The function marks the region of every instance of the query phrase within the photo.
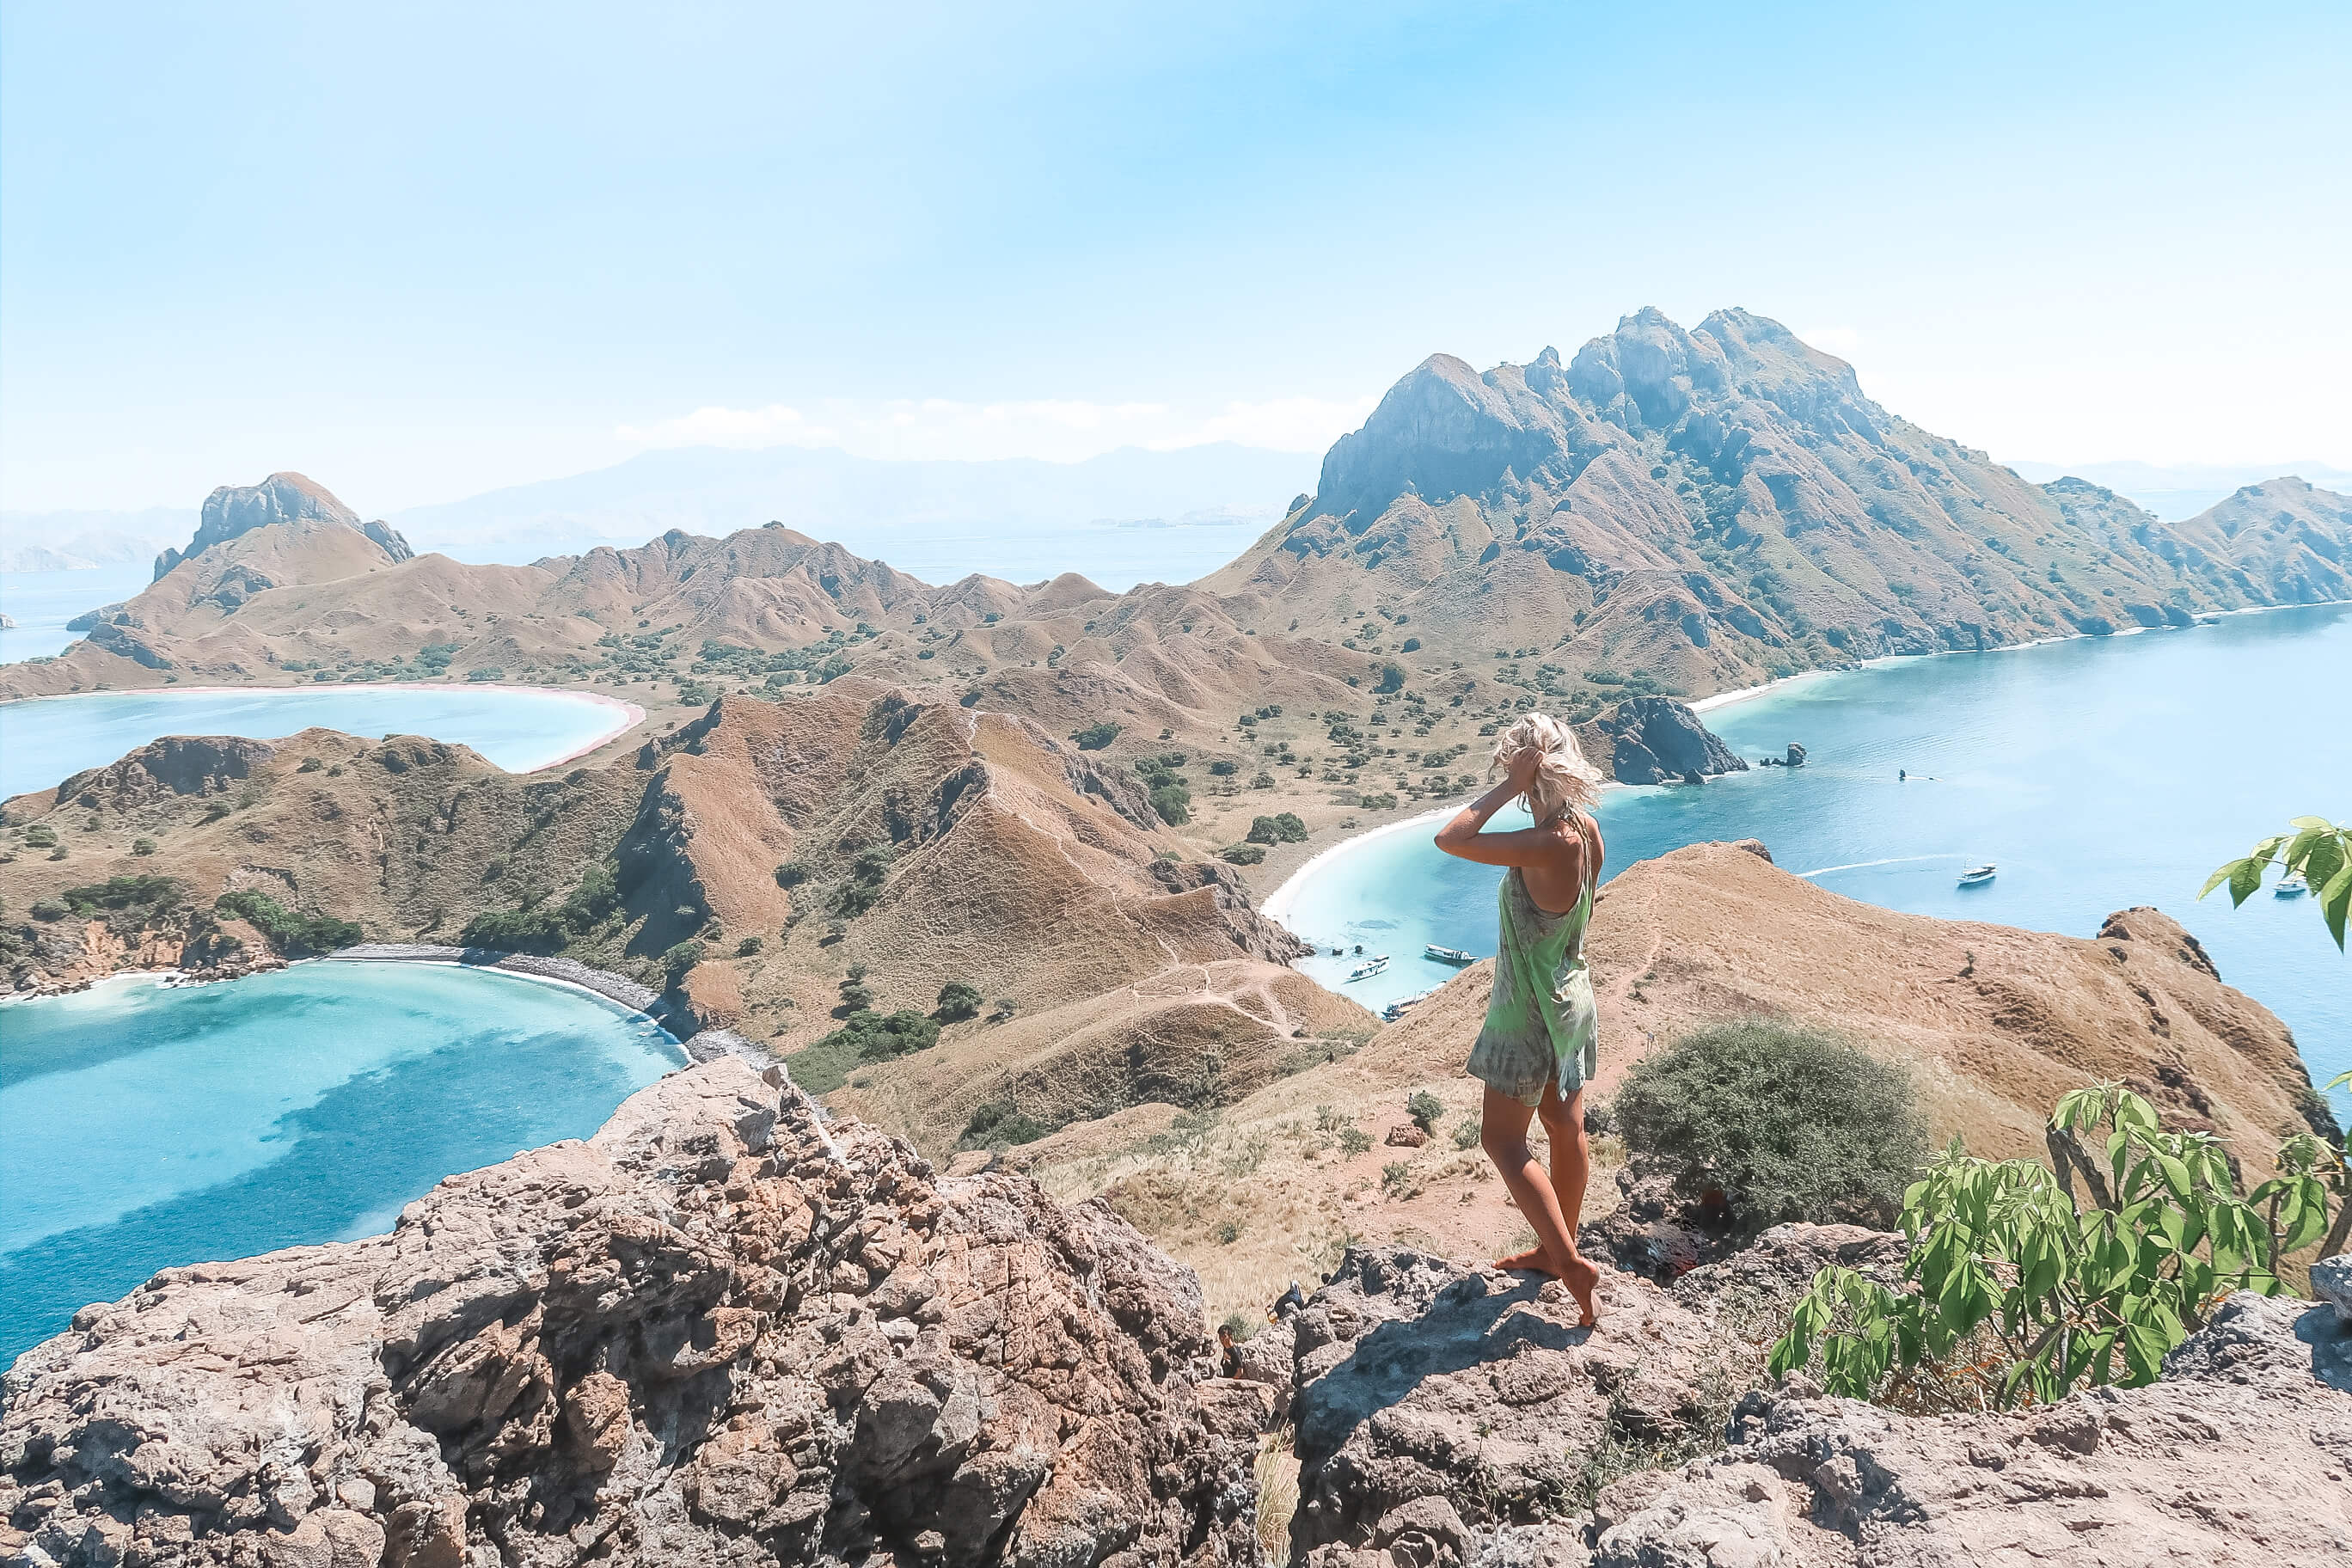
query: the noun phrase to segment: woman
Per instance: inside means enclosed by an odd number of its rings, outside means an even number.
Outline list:
[[[1533,713],[1513,723],[1496,744],[1492,765],[1503,781],[1454,816],[1436,836],[1436,847],[1459,858],[1509,868],[1499,892],[1500,932],[1489,1010],[1467,1067],[1485,1085],[1481,1142],[1538,1237],[1537,1247],[1496,1261],[1500,1268],[1541,1270],[1560,1279],[1578,1301],[1584,1325],[1594,1324],[1598,1270],[1577,1251],[1575,1237],[1590,1167],[1582,1112],[1583,1089],[1598,1068],[1595,1001],[1580,948],[1603,858],[1601,833],[1585,807],[1598,796],[1600,779],[1564,723]],[[1518,832],[1481,832],[1495,812],[1523,797],[1536,824]],[[1526,1136],[1531,1118],[1540,1115],[1550,1146],[1550,1172],[1536,1162]]]

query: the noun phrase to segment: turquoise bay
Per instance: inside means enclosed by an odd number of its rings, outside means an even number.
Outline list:
[[[2200,904],[2195,895],[2210,869],[2298,815],[2352,816],[2352,607],[2327,605],[2231,617],[2190,629],[1897,661],[1796,681],[1706,714],[1709,724],[1750,762],[1801,741],[1811,752],[1803,770],[1759,769],[1696,786],[1611,791],[1600,810],[1612,871],[1693,841],[1759,837],[1782,866],[1853,899],[1901,910],[2090,936],[2115,908],[2152,903],[2185,922],[2210,950],[2224,976],[2288,1022],[2318,1082],[2352,1067],[2352,965],[2330,942],[2311,903],[2262,894],[2233,913],[2221,893]],[[1454,972],[1420,956],[1424,942],[1492,952],[1496,872],[1439,855],[1425,823],[1348,843],[1307,868],[1272,905],[1285,923],[1323,949],[1301,966],[1329,985],[1373,1006],[1441,984]],[[1351,984],[1331,946],[1393,954],[1387,974]],[[2000,868],[1992,884],[1960,889],[1956,873],[1985,860]],[[2352,1097],[2337,1093],[2338,1116],[2352,1118]]]
[[[61,1328],[82,1304],[120,1297],[160,1268],[381,1232],[442,1177],[596,1128],[625,1096],[685,1061],[677,1043],[653,1022],[583,991],[495,972],[438,965],[321,961],[224,984],[165,988],[143,977],[112,982],[81,994],[0,1005],[0,1364]]]
[[[530,773],[594,748],[638,722],[643,715],[626,705],[583,692],[465,683],[446,688],[331,686],[91,693],[0,704],[0,798],[56,784],[79,770],[103,765],[161,736],[174,734],[277,738],[317,726],[364,736],[418,734],[470,747],[508,773]]]

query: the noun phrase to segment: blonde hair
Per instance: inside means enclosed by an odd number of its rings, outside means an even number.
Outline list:
[[[1524,798],[1538,825],[1551,824],[1571,808],[1587,807],[1599,797],[1601,774],[1582,754],[1575,736],[1566,724],[1545,713],[1529,713],[1512,723],[1498,738],[1490,764],[1489,776],[1506,773],[1521,753],[1530,751],[1539,753],[1535,773]]]

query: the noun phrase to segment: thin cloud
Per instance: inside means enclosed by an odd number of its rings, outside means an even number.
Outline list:
[[[1183,411],[1160,403],[1055,399],[973,403],[945,399],[826,399],[801,406],[774,404],[750,409],[709,405],[678,416],[615,427],[619,439],[644,447],[706,446],[749,447],[784,446],[837,447],[859,456],[904,459],[982,460],[1017,458],[1074,462],[1126,446],[1168,450],[1222,441],[1277,450],[1320,451],[1339,435],[1359,426],[1377,400],[1369,397],[1344,403],[1305,397],[1229,403],[1214,415]]]

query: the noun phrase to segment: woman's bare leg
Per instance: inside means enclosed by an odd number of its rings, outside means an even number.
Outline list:
[[[1596,1321],[1594,1293],[1598,1283],[1598,1270],[1574,1245],[1590,1174],[1589,1144],[1582,1116],[1582,1087],[1562,1101],[1555,1081],[1548,1084],[1538,1112],[1544,1123],[1549,1146],[1550,1184],[1561,1209],[1564,1232],[1570,1242],[1570,1258],[1559,1276],[1579,1302],[1585,1324]]]
[[[1502,1177],[1521,1213],[1538,1236],[1538,1248],[1496,1261],[1499,1268],[1537,1269],[1561,1279],[1578,1299],[1586,1324],[1593,1321],[1592,1293],[1598,1272],[1580,1257],[1550,1179],[1535,1160],[1526,1135],[1535,1110],[1489,1087],[1486,1089],[1482,1113],[1482,1146]]]

